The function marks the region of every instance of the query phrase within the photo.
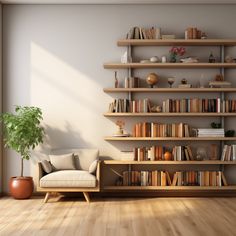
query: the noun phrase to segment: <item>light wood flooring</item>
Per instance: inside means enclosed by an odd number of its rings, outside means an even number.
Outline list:
[[[84,236],[91,235],[98,236],[102,235],[111,236],[153,236],[183,235],[190,236],[227,236],[236,235],[236,198],[144,198],[140,199],[130,198],[111,199],[107,198],[95,199],[90,204],[85,202],[83,198],[73,199],[69,198],[56,202],[52,199],[46,204],[42,204],[43,198],[35,198],[28,200],[17,201],[8,197],[0,198],[0,235],[15,235],[20,236],[37,235],[50,235],[54,236],[61,235],[73,235]]]

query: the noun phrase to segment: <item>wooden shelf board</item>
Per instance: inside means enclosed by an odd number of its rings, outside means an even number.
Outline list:
[[[198,191],[202,191],[207,190],[205,191],[214,190],[220,191],[229,190],[236,190],[236,186],[234,185],[232,186],[221,186],[223,187],[215,186],[104,186],[103,189],[106,190],[145,190],[157,190],[174,191],[178,191],[189,190],[194,191],[192,190]]]
[[[117,45],[120,46],[130,46],[128,45],[135,46],[222,46],[220,45],[227,46],[235,46],[236,44],[236,39],[188,39],[148,39],[144,40],[136,39],[120,39],[122,40],[118,40]]]
[[[105,69],[118,69],[137,68],[181,68],[179,69],[184,68],[236,68],[236,63],[128,63],[124,64],[115,62],[113,63],[105,63],[104,66]]]
[[[184,92],[190,92],[188,93],[197,92],[195,93],[202,92],[236,92],[236,88],[106,88],[102,91],[109,93],[124,92],[153,92],[161,93],[170,92],[177,92],[175,93]]]
[[[132,161],[114,160],[104,160],[103,163],[109,165],[122,165],[126,164],[145,165],[154,165],[152,164],[159,165],[198,165],[236,165],[236,161],[223,161],[217,160],[197,161]]]
[[[181,137],[183,138],[177,137],[115,137],[109,136],[111,137],[105,137],[104,140],[107,141],[236,141],[236,137]]]
[[[236,116],[236,113],[214,113],[216,112],[208,113],[200,113],[202,112],[196,113],[192,113],[188,112],[190,113],[104,113],[104,116],[107,117],[225,117],[229,116],[232,117]]]

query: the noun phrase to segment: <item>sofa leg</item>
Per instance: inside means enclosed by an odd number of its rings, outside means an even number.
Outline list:
[[[44,199],[44,203],[48,203],[47,202],[50,196],[50,194],[51,193],[47,192]]]
[[[89,194],[88,192],[83,192],[83,194],[87,202],[90,203],[90,199]]]

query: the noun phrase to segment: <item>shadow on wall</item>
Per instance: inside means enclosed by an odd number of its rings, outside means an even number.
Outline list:
[[[48,160],[49,158],[48,156],[53,149],[63,149],[84,148],[98,148],[83,139],[79,133],[75,131],[71,125],[67,122],[63,129],[64,130],[47,125],[44,125],[45,131],[46,134],[44,139],[44,143],[39,145],[32,153],[32,160],[34,164],[41,161],[45,159]]]

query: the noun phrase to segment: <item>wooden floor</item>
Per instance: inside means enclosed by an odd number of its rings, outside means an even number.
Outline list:
[[[236,198],[152,198],[134,199],[128,198],[124,199],[93,199],[94,202],[87,204],[83,198],[74,199],[68,198],[55,203],[52,198],[48,204],[42,204],[42,198],[36,198],[29,200],[17,201],[8,197],[0,198],[0,235],[15,235],[19,236],[36,235],[50,235],[54,236],[61,235],[80,235],[85,236],[89,235],[98,236],[102,235],[111,236],[147,236],[166,236],[170,235],[203,236],[225,236],[236,235]]]

